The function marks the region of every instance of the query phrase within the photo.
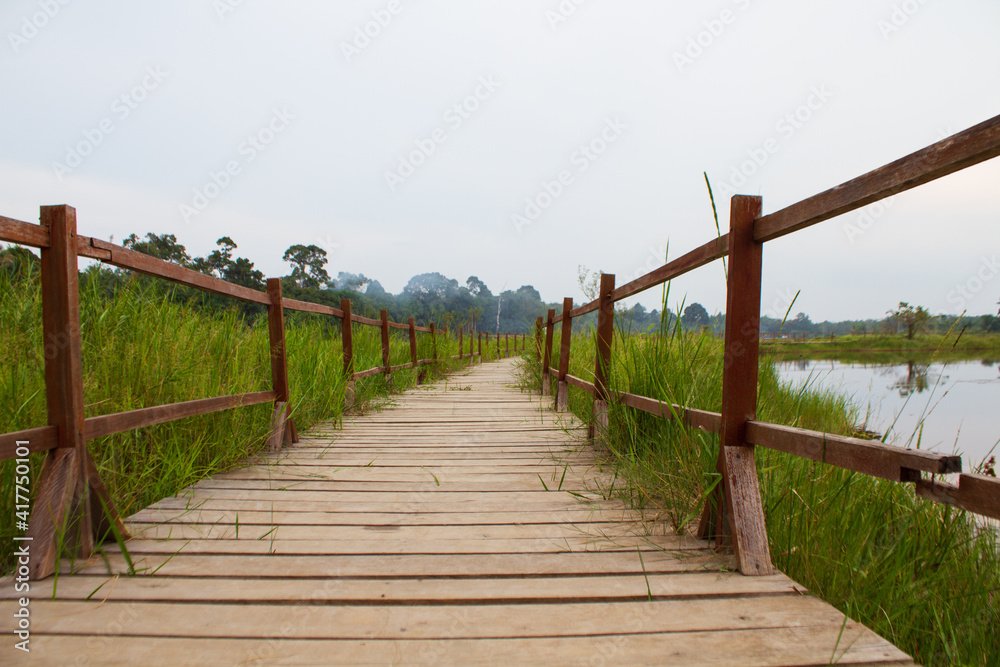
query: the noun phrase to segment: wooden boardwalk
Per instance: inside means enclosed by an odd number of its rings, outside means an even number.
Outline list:
[[[704,543],[643,522],[618,500],[604,498],[613,479],[589,451],[573,418],[553,414],[536,396],[510,387],[513,362],[504,360],[398,396],[394,408],[345,421],[342,431],[326,424],[303,435],[299,444],[246,468],[206,480],[131,517],[129,550],[140,576],[117,576],[128,568],[117,548],[70,574],[32,584],[30,656],[13,649],[13,582],[0,580],[0,629],[7,638],[0,652],[2,664],[409,664],[710,664],[777,665],[912,663],[899,649],[811,595],[783,575],[745,577],[733,572],[731,559],[715,555]]]

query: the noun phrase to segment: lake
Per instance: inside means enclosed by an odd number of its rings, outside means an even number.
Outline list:
[[[919,438],[920,448],[945,453],[957,452],[963,455],[964,470],[971,471],[988,455],[1000,439],[1000,360],[967,360],[930,363],[916,360],[896,363],[866,363],[811,359],[777,360],[776,365],[783,380],[797,386],[807,382],[816,388],[830,389],[850,396],[860,409],[859,420],[863,422],[868,414],[866,429],[882,434],[889,432],[888,443],[916,448]],[[1000,458],[1000,445],[993,453]]]

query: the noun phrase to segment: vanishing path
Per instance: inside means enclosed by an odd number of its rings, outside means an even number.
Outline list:
[[[732,559],[716,556],[704,542],[643,522],[619,500],[603,498],[612,477],[591,454],[573,417],[556,415],[534,395],[511,386],[514,360],[478,366],[462,375],[397,396],[393,408],[312,429],[296,445],[242,469],[206,480],[131,517],[129,551],[141,576],[112,576],[128,567],[116,548],[74,573],[32,584],[30,656],[13,649],[13,582],[0,579],[0,629],[6,637],[1,664],[293,664],[737,664],[741,665],[913,663],[891,644],[809,594],[785,576],[748,577],[732,572]]]

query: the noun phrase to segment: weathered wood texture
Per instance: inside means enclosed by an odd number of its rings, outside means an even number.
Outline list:
[[[301,436],[301,442],[235,471],[199,483],[130,517],[130,549],[139,577],[117,576],[129,567],[116,547],[99,558],[33,586],[31,654],[1,648],[3,664],[130,664],[161,665],[234,663],[345,664],[373,663],[520,664],[688,664],[798,665],[908,663],[908,658],[891,644],[817,599],[782,574],[748,578],[732,572],[732,558],[716,554],[707,543],[650,522],[610,497],[611,474],[598,468],[579,421],[539,406],[540,397],[511,388],[513,361],[484,364],[448,383],[398,395],[395,409],[345,419],[342,431],[326,423]],[[0,632],[11,635],[16,594],[10,579],[0,581]],[[451,391],[458,384],[472,391]]]
[[[765,575],[773,572],[756,467],[753,445],[747,442],[746,423],[756,418],[761,277],[762,273],[762,244],[753,240],[754,220],[760,216],[762,201],[760,197],[736,196],[732,198],[729,239],[730,246],[724,355],[720,445],[718,467],[723,482],[717,487],[724,497],[724,503],[718,502],[718,492],[707,502],[699,532],[702,537],[724,537],[723,514],[728,525],[731,540],[740,570],[744,574]]]

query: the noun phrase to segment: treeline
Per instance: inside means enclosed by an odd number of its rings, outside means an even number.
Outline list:
[[[334,278],[327,273],[327,252],[316,245],[292,245],[284,252],[283,260],[292,266],[291,274],[282,277],[283,292],[291,298],[338,307],[342,298],[351,298],[354,313],[374,318],[385,308],[393,321],[404,322],[412,316],[421,327],[433,322],[439,327],[462,327],[501,333],[531,333],[537,317],[550,308],[560,313],[562,303],[545,303],[532,284],[495,293],[478,276],[469,276],[464,283],[436,272],[414,275],[399,294],[389,294],[378,281],[361,274],[341,272]],[[1000,319],[995,315],[966,316],[944,315],[933,316],[924,309],[901,303],[899,308],[887,312],[886,318],[814,322],[803,311],[785,320],[764,316],[759,330],[765,334],[840,335],[942,333],[954,328],[971,333],[1000,333]],[[216,249],[204,257],[192,257],[174,235],[147,233],[143,238],[133,234],[124,240],[122,246],[254,289],[265,290],[265,276],[248,258],[236,256],[237,244],[228,236],[218,239]],[[648,310],[639,303],[628,309],[618,306],[616,322],[619,330],[637,333],[651,333],[663,328],[724,333],[725,314],[711,314],[697,301],[672,310]],[[237,307],[246,317],[254,318],[264,313],[263,307],[161,282],[166,297],[211,310]],[[128,280],[155,280],[95,264],[83,272],[85,283],[112,295]],[[14,247],[0,251],[0,271],[18,271],[38,262],[37,256],[25,249]],[[594,298],[597,282],[581,267],[580,286],[588,300]],[[596,312],[574,319],[575,332],[596,324]]]

